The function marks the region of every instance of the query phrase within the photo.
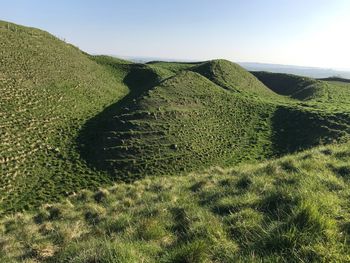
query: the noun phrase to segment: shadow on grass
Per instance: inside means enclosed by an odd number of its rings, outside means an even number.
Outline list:
[[[109,134],[113,131],[126,131],[131,128],[129,124],[116,118],[116,116],[125,112],[126,113],[132,102],[160,82],[157,74],[145,65],[139,64],[133,64],[132,66],[126,65],[124,66],[130,66],[129,72],[123,80],[123,82],[129,87],[129,93],[122,99],[116,103],[109,106],[100,113],[86,122],[77,138],[78,148],[81,155],[91,167],[99,170],[106,171],[113,175],[113,171],[107,163],[106,161],[109,157],[105,149],[111,145]],[[128,180],[127,176],[126,178],[113,178],[116,179],[124,179]]]
[[[292,153],[310,148],[319,145],[324,145],[338,141],[345,135],[350,132],[349,127],[350,120],[349,117],[338,114],[333,114],[307,111],[300,108],[278,107],[272,119],[272,127],[273,131],[272,142],[275,153],[279,156]]]

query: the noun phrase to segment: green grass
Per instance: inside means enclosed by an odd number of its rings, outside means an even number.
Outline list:
[[[150,175],[175,175],[204,169],[216,165],[227,167],[243,162],[256,162],[322,144],[345,141],[349,132],[349,84],[344,82],[318,81],[294,76],[263,73],[271,81],[264,84],[236,64],[223,60],[192,63],[160,62],[137,64],[106,56],[91,56],[43,31],[1,21],[0,26],[1,48],[1,110],[0,130],[1,146],[0,209],[2,213],[32,209],[47,201],[56,201],[80,189],[93,189],[119,181],[129,182]],[[285,84],[289,93],[281,95],[272,91],[282,90]],[[305,94],[301,98],[294,94]]]
[[[241,95],[256,95],[260,97],[268,96],[276,99],[277,96],[266,86],[251,74],[238,65],[226,60],[215,60],[202,63],[190,69],[204,76],[219,86],[227,90],[237,93],[241,93]]]
[[[147,63],[148,66],[152,67],[156,66],[155,67],[166,69],[174,73],[175,74],[179,73],[182,71],[187,70],[201,63],[199,62],[170,62],[156,61],[152,61]]]
[[[176,173],[176,172],[193,170],[219,163],[228,165],[247,158],[254,159],[263,155],[263,150],[268,156],[269,140],[268,122],[264,118],[273,113],[273,106],[268,106],[258,102],[253,102],[230,93],[198,74],[190,71],[186,71],[164,81],[160,84],[135,99],[113,119],[109,118],[107,128],[99,130],[99,134],[85,138],[87,148],[83,152],[89,152],[88,160],[100,169],[106,168],[123,180],[130,180],[148,175]],[[250,146],[255,143],[259,144],[255,148]],[[92,126],[87,129],[97,131]],[[265,150],[259,146],[266,144]],[[246,123],[245,127],[241,127],[241,123]],[[254,129],[259,126],[259,130]]]
[[[348,200],[350,193],[350,145],[348,141],[350,130],[350,83],[341,79],[316,80],[292,75],[257,72],[251,74],[232,62],[219,60],[192,63],[172,62],[154,62],[139,64],[107,56],[91,56],[43,31],[0,21],[1,58],[0,63],[0,262],[325,262],[349,262],[350,214]]]
[[[0,22],[1,53],[0,112],[0,153],[0,174],[0,211],[27,209],[48,200],[57,200],[66,193],[70,193],[79,189],[93,187],[106,183],[111,182],[109,175],[91,169],[81,157],[76,148],[75,138],[79,135],[79,131],[86,121],[95,115],[108,105],[117,101],[128,93],[128,88],[122,81],[127,71],[123,69],[112,70],[96,63],[78,49],[61,41],[53,36],[41,30],[23,27],[5,22]]]
[[[42,206],[37,212],[9,215],[0,220],[0,259],[6,262],[192,262],[349,262],[350,254],[348,241],[350,236],[349,226],[350,214],[348,200],[350,193],[350,148],[349,144],[318,148],[255,165],[240,165],[230,169],[213,168],[203,172],[174,177],[154,177],[141,180],[132,184],[117,184],[94,192],[85,190],[77,193],[60,203]]]
[[[272,90],[277,93],[295,99],[305,101],[321,97],[323,96],[324,86],[325,86],[324,82],[313,79],[306,77],[302,77],[290,74],[277,73],[261,72],[252,72],[252,74],[258,78],[261,82],[268,86]]]
[[[224,60],[215,60],[196,64],[186,64],[186,69],[182,64],[174,63],[176,69],[180,64],[181,70],[172,70],[172,75],[168,72],[171,68],[172,63],[153,63],[151,68],[146,65],[140,65],[138,71],[129,78],[137,83],[130,86],[134,91],[127,100],[114,105],[96,117],[91,125],[87,125],[81,136],[81,140],[85,146],[82,150],[85,154],[85,158],[98,169],[105,170],[114,176],[116,180],[131,181],[150,175],[165,175],[196,171],[214,165],[228,167],[243,161],[251,162],[302,150],[313,146],[346,140],[349,130],[350,119],[346,111],[334,112],[329,106],[336,105],[337,98],[333,101],[312,95],[316,100],[301,101],[276,94],[250,74],[235,64]],[[325,82],[320,87],[331,86]],[[139,81],[137,76],[143,76]],[[348,99],[350,94],[346,94]]]

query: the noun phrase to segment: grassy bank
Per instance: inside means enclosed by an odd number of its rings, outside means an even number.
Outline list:
[[[349,175],[350,145],[345,145],[316,148],[312,150],[255,165],[240,165],[233,169],[213,168],[202,173],[194,173],[178,177],[157,177],[145,179],[132,184],[118,184],[95,192],[87,191],[78,192],[61,203],[45,205],[37,213],[23,213],[5,217],[1,221],[1,260],[8,262],[87,262],[346,262],[350,260],[350,253],[348,249],[350,209],[347,202],[350,192]]]

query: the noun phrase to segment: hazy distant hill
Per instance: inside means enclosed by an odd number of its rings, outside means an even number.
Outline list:
[[[331,69],[311,67],[307,67],[286,65],[259,63],[241,62],[240,65],[249,71],[266,71],[276,73],[285,73],[298,75],[316,78],[324,78],[337,76],[338,77],[346,78],[350,78],[350,71],[343,71]]]

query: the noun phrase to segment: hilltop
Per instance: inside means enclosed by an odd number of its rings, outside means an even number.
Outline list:
[[[262,148],[250,151],[249,144],[257,142],[263,144],[268,140],[268,127],[264,130],[265,121],[261,115],[269,113],[269,108],[266,106],[266,111],[262,110],[265,105],[258,102],[251,102],[247,99],[241,98],[230,93],[201,75],[191,71],[185,71],[165,80],[137,97],[110,120],[108,129],[100,131],[102,137],[94,136],[97,141],[85,146],[96,152],[88,159],[92,162],[101,161],[97,164],[100,168],[108,167],[118,176],[126,176],[125,180],[158,174],[175,173],[181,171],[186,171],[209,166],[213,164],[237,161],[243,157],[260,158]],[[260,130],[253,134],[254,126],[261,126]],[[240,155],[239,150],[244,148],[248,151]],[[246,121],[246,128],[240,125]],[[94,141],[93,137],[89,138],[89,142]],[[227,151],[229,147],[233,148],[231,152]],[[254,109],[249,113],[249,109]]]

